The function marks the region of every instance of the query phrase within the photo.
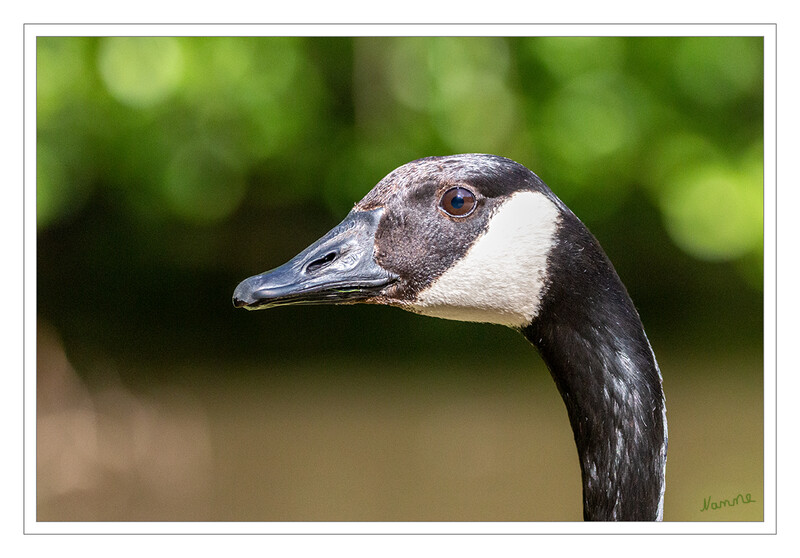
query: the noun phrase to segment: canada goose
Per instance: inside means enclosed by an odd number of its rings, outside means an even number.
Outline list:
[[[416,160],[398,168],[378,183],[334,229],[283,266],[240,282],[233,295],[233,306],[254,310],[289,304],[372,303],[396,306],[425,315],[457,320],[501,324],[517,329],[538,349],[564,399],[579,455],[583,485],[583,507],[585,520],[662,520],[667,441],[666,410],[660,371],[638,314],[617,273],[592,234],[534,173],[514,161],[493,155],[467,154]]]

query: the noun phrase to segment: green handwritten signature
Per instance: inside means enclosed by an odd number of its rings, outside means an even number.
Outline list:
[[[710,509],[713,510],[717,510],[722,508],[731,507],[741,504],[747,504],[754,503],[757,501],[752,499],[750,493],[747,493],[743,496],[740,492],[736,497],[731,500],[727,499],[724,499],[716,501],[712,501],[710,496],[706,499],[704,497],[703,507],[700,511],[702,512]]]

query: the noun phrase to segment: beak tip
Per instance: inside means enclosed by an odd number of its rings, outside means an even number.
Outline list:
[[[249,280],[245,280],[236,287],[232,297],[232,303],[235,308],[239,308],[246,307],[254,303],[253,290],[249,284]]]

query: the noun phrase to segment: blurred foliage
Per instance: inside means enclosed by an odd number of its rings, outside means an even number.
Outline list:
[[[37,44],[37,206],[40,310],[55,320],[91,303],[104,320],[130,319],[133,304],[144,314],[182,296],[194,304],[199,296],[220,296],[216,290],[183,293],[177,284],[191,277],[225,293],[239,279],[278,264],[334,225],[374,184],[395,167],[418,157],[463,152],[490,152],[510,157],[533,169],[585,221],[602,242],[640,306],[658,308],[663,324],[682,318],[706,325],[718,321],[712,313],[682,311],[674,301],[754,309],[750,324],[759,327],[763,258],[763,41],[760,37],[337,38],[305,37],[39,37]]]
[[[39,228],[45,228],[75,213],[100,188],[113,191],[114,200],[132,211],[163,212],[163,217],[204,225],[231,218],[250,188],[262,191],[262,203],[301,202],[323,194],[332,211],[342,211],[386,172],[408,159],[426,154],[475,151],[501,153],[525,162],[558,187],[557,191],[589,218],[611,214],[633,187],[648,188],[674,241],[694,256],[710,259],[736,259],[761,248],[762,48],[760,38],[363,38],[356,39],[112,37],[38,39]],[[271,180],[270,169],[295,168],[286,181]]]

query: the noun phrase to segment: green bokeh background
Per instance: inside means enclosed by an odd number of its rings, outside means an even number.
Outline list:
[[[283,263],[332,227],[385,174],[409,160],[430,155],[485,151],[510,157],[533,169],[599,238],[639,309],[664,374],[671,433],[665,520],[761,520],[763,500],[763,40],[759,37],[361,37],[39,37],[37,41],[37,118],[38,512],[41,520],[580,520],[579,470],[565,411],[541,361],[519,335],[502,327],[441,321],[378,307],[288,308],[254,314],[233,310],[229,298],[239,280]],[[703,500],[731,498],[749,492],[758,503],[702,513]]]

